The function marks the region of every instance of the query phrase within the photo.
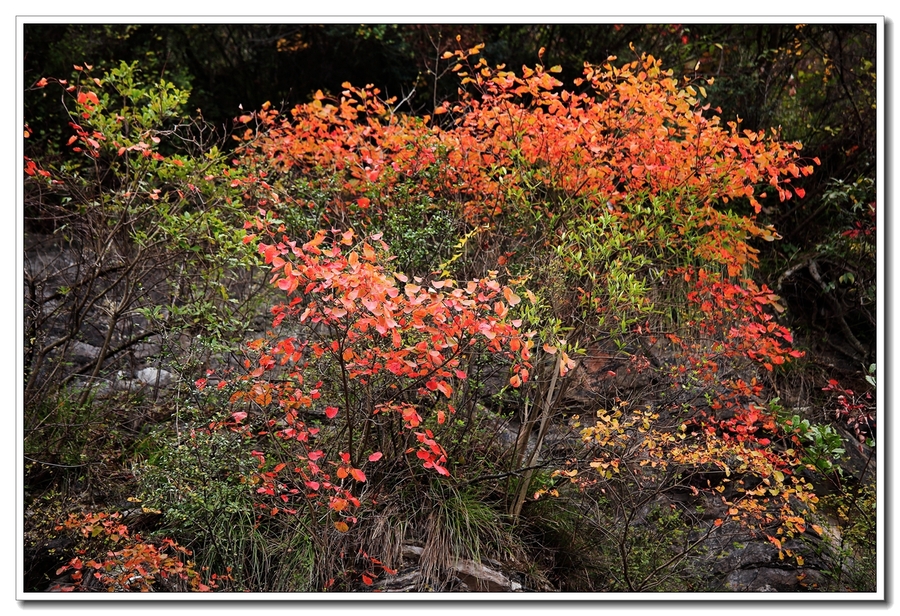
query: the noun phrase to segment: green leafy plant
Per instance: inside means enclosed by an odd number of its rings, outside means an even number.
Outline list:
[[[874,484],[858,487],[822,497],[823,508],[833,513],[833,518],[828,522],[836,527],[836,531],[824,548],[822,553],[831,563],[829,575],[835,591],[853,590],[859,592],[872,592],[876,590],[877,582],[877,496]]]

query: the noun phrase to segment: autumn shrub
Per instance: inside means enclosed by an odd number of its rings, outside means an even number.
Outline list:
[[[124,64],[106,71],[78,65],[69,79],[42,78],[25,93],[27,97],[55,96],[68,121],[65,142],[34,143],[26,125],[24,201],[25,228],[24,315],[24,428],[28,481],[35,486],[59,481],[73,489],[102,491],[117,502],[130,490],[121,471],[135,445],[147,439],[147,426],[173,414],[166,394],[197,378],[213,357],[223,357],[233,342],[243,337],[263,286],[254,281],[253,254],[241,241],[240,226],[245,217],[240,187],[242,179],[216,144],[220,140],[203,120],[188,118],[184,108],[189,93],[168,82],[149,79],[134,65]],[[136,378],[139,368],[150,367],[141,381]]]
[[[701,555],[705,539],[740,529],[772,542],[782,558],[798,558],[784,543],[805,532],[817,499],[806,477],[817,465],[783,444],[792,438],[767,404],[769,377],[802,354],[777,316],[784,310],[774,290],[756,280],[759,242],[779,239],[775,229],[757,222],[763,201],[783,203],[805,194],[792,182],[813,172],[798,143],[783,143],[775,131],[749,131],[710,112],[704,81],[677,78],[652,56],[591,66],[568,89],[555,76],[561,67],[490,68],[477,47],[445,53],[460,80],[459,100],[442,103],[426,118],[403,114],[374,87],[345,85],[337,98],[317,92],[310,103],[282,112],[269,105],[241,116],[233,166],[212,149],[205,164],[165,155],[113,123],[104,142],[78,124],[75,140],[94,158],[113,142],[109,155],[154,165],[141,185],[146,206],[165,223],[126,236],[139,252],[157,245],[159,259],[186,256],[201,275],[158,282],[178,300],[138,303],[150,294],[128,296],[152,323],[176,322],[227,343],[229,327],[239,330],[243,312],[230,309],[225,266],[249,266],[248,250],[258,253],[275,299],[264,333],[233,350],[228,362],[186,362],[179,374],[197,412],[141,470],[145,499],[165,514],[173,532],[215,564],[232,562],[235,582],[241,588],[347,590],[367,587],[399,567],[398,543],[422,531],[426,586],[440,580],[455,559],[518,552],[519,546],[491,526],[498,520],[514,524],[553,496],[579,503],[569,508],[610,547],[595,552],[616,573],[606,586],[591,573],[584,584],[626,591],[674,588],[682,564]],[[609,384],[619,370],[647,376],[646,400],[628,400]],[[489,418],[488,407],[514,413],[518,430],[508,445],[496,446],[504,417]],[[575,442],[547,442],[565,415],[576,432]],[[587,410],[569,408],[575,387],[593,396]],[[81,96],[87,118],[106,100],[89,91]],[[618,362],[618,369],[589,370],[603,354]],[[672,509],[665,500],[678,496],[690,504]],[[36,164],[27,168],[36,182],[46,178]],[[275,563],[273,545],[293,556]],[[227,226],[241,214],[244,234]],[[221,314],[233,324],[215,329]]]
[[[183,107],[189,94],[168,82],[148,83],[135,66],[124,64],[95,77],[91,66],[77,66],[71,79],[42,79],[27,93],[30,97],[56,90],[68,115],[71,135],[66,144],[48,144],[41,149],[26,143],[25,220],[27,243],[25,281],[25,408],[52,397],[61,385],[81,388],[81,404],[95,391],[114,389],[100,386],[122,368],[130,379],[135,365],[125,360],[159,336],[159,322],[144,321],[137,315],[147,309],[156,310],[171,330],[179,328],[195,335],[207,330],[232,340],[241,329],[253,285],[233,286],[234,267],[245,271],[252,262],[236,228],[244,218],[239,176],[233,174],[208,125],[185,118]]]
[[[513,291],[490,278],[460,284],[448,279],[411,279],[382,265],[391,259],[384,242],[357,241],[353,231],[318,232],[303,245],[285,237],[275,243],[259,242],[259,251],[274,271],[272,283],[284,290],[289,301],[273,307],[274,325],[291,335],[250,342],[245,384],[231,396],[233,429],[260,430],[280,445],[258,452],[261,460],[277,459],[271,471],[259,473],[261,493],[273,512],[308,516],[312,524],[327,524],[325,533],[339,533],[333,544],[341,546],[339,535],[356,523],[362,502],[409,480],[427,486],[430,473],[449,477],[455,466],[441,442],[472,421],[469,409],[477,400],[467,391],[479,357],[492,353],[495,362],[506,356],[507,370],[527,374],[528,346],[509,310],[521,301]],[[260,217],[249,227],[276,234]],[[332,558],[328,545],[320,545],[322,558]]]
[[[376,224],[412,202],[446,209],[459,223],[453,254],[435,270],[436,276],[507,277],[506,300],[517,303],[523,330],[534,332],[526,343],[511,342],[530,351],[522,363],[513,361],[506,395],[517,402],[522,427],[506,467],[515,476],[506,508],[515,518],[523,508],[547,432],[560,411],[573,375],[597,342],[605,339],[667,384],[662,403],[667,413],[687,409],[682,418],[706,434],[685,457],[685,466],[706,464],[697,448],[716,446],[723,457],[763,465],[754,471],[770,482],[773,471],[782,477],[797,462],[770,447],[778,428],[759,402],[765,394],[756,371],[770,372],[801,354],[791,348],[792,336],[771,314],[782,309],[774,292],[751,279],[758,262],[754,241],[778,239],[774,228],[757,226],[756,218],[769,191],[782,202],[804,196],[791,182],[814,169],[799,158],[800,144],[779,142],[776,133],[746,131],[709,113],[703,82],[678,81],[649,55],[621,65],[588,66],[570,91],[553,76],[559,68],[524,68],[521,74],[488,66],[477,47],[452,53],[461,85],[459,101],[440,104],[431,117],[413,118],[399,113],[374,87],[356,88],[347,83],[338,100],[317,92],[312,102],[282,114],[268,107],[240,118],[248,127],[239,150],[244,162],[281,196],[265,202],[274,223],[282,220],[281,210],[311,208],[351,245],[356,231],[378,228],[388,242],[403,241],[404,230]],[[307,319],[321,311],[318,335],[331,336],[330,346],[288,338],[275,353],[262,352],[255,377],[312,351],[320,372],[314,392],[324,398],[327,420],[354,406],[384,416],[377,402],[392,392],[378,380],[382,373],[411,377],[402,363],[392,363],[371,335],[355,337],[354,327],[390,333],[390,320],[378,327],[378,299],[370,298],[366,321],[345,321],[357,297],[353,292],[335,308],[308,304],[299,297],[274,310],[276,325],[286,313]],[[285,237],[279,244],[264,242],[259,248],[276,272],[273,281],[290,294],[308,279],[307,293],[323,280],[299,273],[287,257],[309,251]],[[371,440],[371,420],[348,413],[343,427],[345,475],[359,470],[358,439]],[[293,389],[257,383],[248,396],[264,407]],[[435,470],[453,471],[431,456],[445,456],[429,431],[418,438],[433,450],[419,455]],[[435,377],[417,390],[441,392],[454,403],[459,387]],[[288,187],[303,182],[326,202],[296,201]],[[354,269],[378,258],[376,249],[366,244],[350,266]],[[418,407],[392,407],[407,421],[422,422]],[[393,460],[402,449],[381,447],[375,452]],[[404,350],[402,321],[391,345]],[[313,405],[306,394],[291,394],[300,407]],[[326,237],[306,227],[316,247]],[[793,511],[777,509],[788,529]],[[405,287],[417,294],[426,278]],[[248,230],[268,230],[259,218]],[[452,280],[438,278],[437,293]],[[369,282],[350,284],[362,293]]]
[[[57,485],[66,492],[102,493],[113,508],[135,494],[127,457],[148,448],[148,425],[173,417],[177,430],[181,400],[176,393],[199,376],[214,355],[219,362],[231,343],[244,337],[259,292],[266,288],[254,282],[253,254],[241,241],[240,226],[244,219],[240,176],[216,144],[220,140],[202,119],[190,119],[183,109],[189,93],[167,82],[147,79],[135,65],[123,64],[104,73],[88,65],[77,66],[69,79],[43,77],[27,90],[26,97],[55,96],[69,124],[63,129],[68,141],[36,143],[26,124],[24,213],[25,217],[24,325],[25,336],[23,385],[27,499],[37,504],[41,489]],[[135,378],[140,364],[154,367],[142,381]],[[53,539],[30,537],[37,549]]]
[[[682,83],[660,69],[660,61],[648,56],[622,66],[589,67],[575,85],[586,92],[563,90],[553,75],[558,67],[526,69],[521,76],[474,61],[481,47],[444,54],[459,61],[455,68],[464,87],[459,102],[442,104],[427,121],[399,114],[371,88],[346,87],[339,101],[317,94],[315,102],[294,108],[287,119],[270,110],[244,119],[256,123],[261,132],[248,131],[247,159],[257,163],[269,156],[274,180],[286,181],[298,173],[317,178],[343,195],[325,207],[344,217],[347,203],[363,202],[368,209],[359,217],[360,225],[374,213],[389,211],[395,204],[384,196],[417,192],[449,210],[480,233],[467,244],[465,262],[483,264],[484,270],[507,266],[527,275],[535,288],[554,282],[567,258],[577,260],[569,268],[600,280],[604,292],[592,299],[599,307],[630,298],[640,303],[640,284],[657,283],[662,272],[685,266],[716,266],[730,278],[752,270],[758,261],[752,239],[775,240],[775,230],[756,226],[755,217],[767,192],[756,188],[765,181],[781,201],[803,196],[803,190],[791,191],[791,179],[811,173],[813,166],[797,164],[799,145],[779,142],[776,135],[742,130],[736,121],[723,126],[719,117],[706,115],[703,84]],[[547,268],[539,279],[531,270],[530,258],[544,259],[545,247],[554,248],[566,257]],[[586,256],[580,241],[595,241],[595,254]],[[601,225],[595,232],[579,232],[583,223]],[[619,250],[603,246],[618,237]],[[634,161],[637,152],[652,159]],[[630,273],[632,286],[621,287]]]
[[[189,559],[191,552],[170,539],[163,539],[158,543],[144,542],[139,534],[132,534],[119,513],[90,513],[70,514],[64,522],[56,527],[56,531],[73,532],[83,538],[77,554],[55,572],[66,576],[51,586],[51,591],[60,592],[85,591],[118,592],[148,592],[152,591],[177,592],[193,591],[206,592],[219,587],[219,582],[227,583],[229,575],[209,574],[203,576]]]

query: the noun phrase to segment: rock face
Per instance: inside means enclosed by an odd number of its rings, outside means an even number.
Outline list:
[[[169,385],[172,381],[173,376],[170,372],[152,367],[148,367],[137,371],[135,375],[136,379],[141,383],[148,386],[156,386],[165,387]]]
[[[711,575],[720,580],[719,585],[722,590],[734,592],[794,592],[815,591],[825,587],[827,581],[822,569],[826,566],[820,559],[815,557],[812,550],[806,549],[797,541],[792,541],[785,544],[786,548],[802,552],[808,556],[802,567],[791,559],[780,559],[776,548],[764,538],[747,536],[740,542],[733,542],[729,545],[716,545],[716,541],[711,541],[708,547],[716,558],[708,563]],[[808,542],[816,542],[814,535],[810,534]]]

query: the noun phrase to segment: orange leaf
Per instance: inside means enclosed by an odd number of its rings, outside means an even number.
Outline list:
[[[373,263],[376,259],[376,255],[373,248],[367,243],[363,243],[363,258]]]
[[[510,306],[514,306],[520,302],[521,298],[517,295],[508,287],[503,287],[503,293],[505,298]]]
[[[452,394],[452,387],[444,381],[437,382],[437,389],[443,393],[447,398],[450,398]]]

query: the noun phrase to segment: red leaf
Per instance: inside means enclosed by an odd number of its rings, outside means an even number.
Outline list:
[[[447,398],[450,398],[452,394],[452,388],[444,381],[440,381],[437,385],[438,390],[442,392]]]
[[[373,583],[373,579],[367,575],[363,574],[362,577],[362,581],[367,585],[371,586]]]
[[[327,418],[332,419],[337,415],[339,409],[336,407],[330,406],[325,408],[325,414]]]
[[[375,452],[368,457],[368,461],[375,462],[381,459],[383,455],[381,452]]]

